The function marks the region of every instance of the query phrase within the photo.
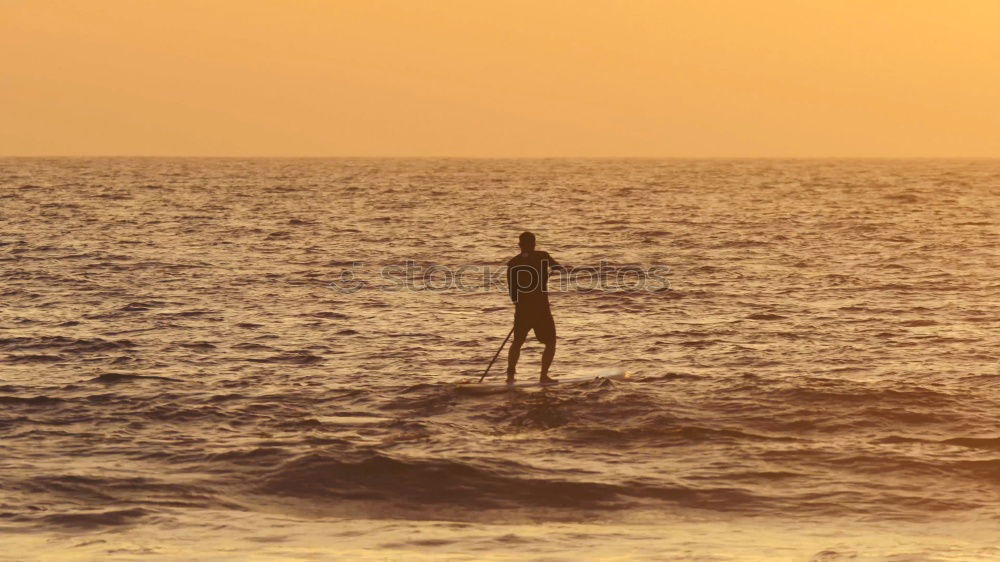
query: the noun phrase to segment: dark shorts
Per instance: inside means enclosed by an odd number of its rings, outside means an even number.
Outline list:
[[[548,306],[543,306],[539,307],[526,307],[515,309],[514,330],[514,336],[516,340],[522,340],[526,338],[529,331],[534,331],[535,337],[541,342],[546,344],[555,343],[556,337],[556,330],[554,320]]]

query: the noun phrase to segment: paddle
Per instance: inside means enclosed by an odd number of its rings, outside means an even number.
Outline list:
[[[482,383],[483,380],[496,360],[505,345],[510,338],[513,333],[514,329],[513,326],[510,331],[484,372],[480,379],[479,383]]]

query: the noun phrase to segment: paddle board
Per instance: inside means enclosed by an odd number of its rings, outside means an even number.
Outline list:
[[[455,387],[460,390],[475,392],[497,392],[509,389],[528,388],[546,388],[571,385],[606,380],[625,380],[629,378],[629,374],[624,369],[618,368],[607,368],[582,374],[557,378],[553,383],[540,383],[536,377],[526,380],[522,379],[511,384],[507,384],[505,377],[502,373],[495,380],[478,383],[466,381],[460,382]]]

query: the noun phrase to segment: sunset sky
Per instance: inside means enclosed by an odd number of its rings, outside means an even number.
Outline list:
[[[678,1],[461,1],[59,0],[0,0],[0,155],[373,156],[407,156],[878,157],[937,156],[1000,157],[1000,3],[994,0]]]

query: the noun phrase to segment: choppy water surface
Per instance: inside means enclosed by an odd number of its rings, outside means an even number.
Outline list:
[[[759,161],[0,159],[0,541],[3,559],[624,559],[1000,559],[1000,296],[999,161]],[[635,374],[630,381],[480,395],[452,383],[477,377],[509,329],[512,312],[502,289],[396,290],[377,274],[386,265],[498,267],[515,252],[516,235],[525,228],[537,232],[540,246],[568,265],[669,266],[669,290],[567,288],[551,295],[560,337],[554,377],[618,364]],[[528,344],[519,376],[534,377],[541,347]],[[344,292],[332,285],[354,261],[358,291]]]

